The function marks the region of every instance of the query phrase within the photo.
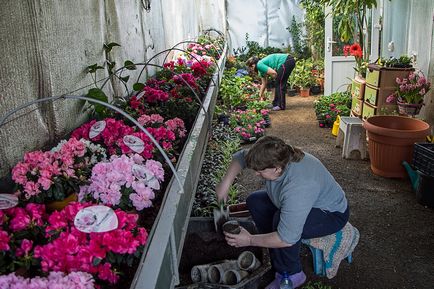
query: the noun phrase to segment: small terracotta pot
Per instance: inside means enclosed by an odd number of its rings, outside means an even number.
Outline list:
[[[429,132],[430,126],[425,122],[417,119],[399,116],[394,116],[388,115],[386,116],[373,116],[369,118],[363,123],[363,127],[366,129],[369,141],[368,145],[372,171],[376,174],[385,177],[400,178],[404,178],[407,174],[402,164],[403,160],[411,163],[413,152],[413,146],[415,142],[423,141]]]
[[[310,88],[301,88],[300,91],[300,96],[303,97],[308,97],[310,94]]]

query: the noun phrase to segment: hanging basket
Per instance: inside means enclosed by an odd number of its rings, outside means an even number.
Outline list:
[[[401,102],[398,99],[397,103],[400,115],[411,116],[413,117],[419,113],[422,107],[423,103],[417,104],[412,104]]]

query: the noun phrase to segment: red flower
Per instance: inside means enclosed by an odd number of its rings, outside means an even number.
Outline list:
[[[362,58],[363,54],[363,52],[359,44],[357,43],[355,43],[351,45],[350,50],[350,54],[356,57]]]
[[[343,48],[344,55],[346,58],[349,54],[350,56],[350,50],[351,46],[349,45],[345,45]]]

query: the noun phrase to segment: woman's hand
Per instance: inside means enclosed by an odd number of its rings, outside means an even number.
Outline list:
[[[222,179],[220,183],[216,186],[216,192],[217,200],[226,202],[227,201],[229,189],[237,175],[241,172],[242,169],[240,164],[237,160],[233,159],[225,175]]]
[[[268,68],[267,72],[268,76],[269,74],[273,79],[277,77],[277,73],[274,69],[270,68]]]
[[[217,199],[220,203],[222,200],[225,204],[226,203],[228,195],[228,191],[229,189],[225,184],[225,182],[220,182],[216,187],[216,195]]]
[[[231,246],[238,247],[242,247],[251,246],[251,240],[252,236],[247,230],[240,226],[241,232],[238,234],[233,234],[225,232],[224,232],[227,243]]]

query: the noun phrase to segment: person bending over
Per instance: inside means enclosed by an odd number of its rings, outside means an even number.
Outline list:
[[[299,253],[302,238],[307,239],[325,236],[335,233],[342,229],[349,219],[349,210],[348,203],[343,190],[323,164],[314,156],[290,145],[285,143],[282,139],[274,136],[263,136],[248,150],[241,150],[234,154],[232,161],[225,175],[216,188],[217,199],[222,202],[227,200],[229,188],[236,176],[246,167],[254,170],[257,176],[265,179],[265,189],[253,192],[247,197],[246,202],[259,234],[251,234],[242,227],[240,234],[233,234],[225,233],[225,237],[228,244],[235,247],[255,246],[269,248],[270,257],[272,266],[276,273],[276,279],[268,285],[266,289],[279,288],[282,273],[288,273],[295,289],[300,286],[306,281],[306,276],[302,269]]]
[[[290,75],[295,66],[295,59],[290,55],[282,53],[277,53],[275,54],[271,54],[261,59],[255,56],[250,58],[245,62],[251,72],[254,71],[261,77],[260,98],[263,99],[267,83],[267,75],[269,75],[276,80],[275,92],[273,102],[272,101],[273,110],[282,110],[286,109],[286,98],[285,100],[287,82]]]

